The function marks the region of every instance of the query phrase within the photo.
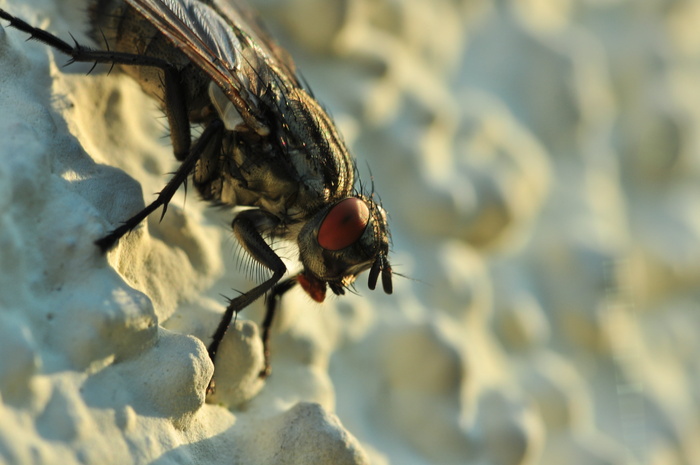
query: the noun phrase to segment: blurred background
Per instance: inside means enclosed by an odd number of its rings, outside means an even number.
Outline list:
[[[259,0],[252,2],[294,57],[316,94],[335,117],[368,184],[371,175],[392,223],[395,294],[387,298],[358,285],[362,297],[336,301],[340,313],[352,323],[367,307],[371,322],[346,337],[352,341],[330,361],[338,415],[377,463],[600,464],[700,464],[698,353],[700,349],[698,306],[700,266],[700,1],[686,0]]]

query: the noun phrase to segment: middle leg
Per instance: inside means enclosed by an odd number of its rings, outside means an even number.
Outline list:
[[[222,134],[224,127],[223,123],[218,119],[211,122],[206,128],[188,155],[183,161],[171,180],[165,186],[156,199],[139,212],[127,220],[120,226],[112,231],[107,235],[95,242],[104,253],[113,247],[120,238],[133,229],[142,221],[158,208],[162,206],[163,210],[162,215],[166,212],[168,204],[179,187],[183,184],[194,169],[198,160],[203,152],[209,144],[221,144]]]

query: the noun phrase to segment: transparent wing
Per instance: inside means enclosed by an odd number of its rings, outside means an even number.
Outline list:
[[[271,87],[282,92],[301,87],[294,71],[294,64],[288,56],[264,31],[253,11],[246,7],[219,0],[210,0],[206,3],[198,0],[125,0],[128,4],[139,12],[194,63],[210,76],[235,106],[248,126],[259,131],[266,127],[263,116],[254,114],[258,97]]]
[[[287,77],[294,80],[299,87],[302,87],[297,78],[296,71],[296,65],[287,51],[280,47],[267,31],[256,12],[243,1],[239,0],[210,0],[217,11],[232,24],[238,24],[245,30],[255,39],[256,43],[260,44],[265,50],[267,57],[271,57],[275,61],[274,65],[278,67],[286,73]]]

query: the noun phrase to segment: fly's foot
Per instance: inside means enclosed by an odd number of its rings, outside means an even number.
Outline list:
[[[267,379],[271,374],[272,373],[271,368],[271,367],[268,361],[269,357],[269,353],[265,351],[265,360],[266,360],[264,368],[259,372],[258,377],[263,380]]]
[[[264,358],[262,344],[256,324],[250,321],[238,320],[231,324],[215,351],[214,363],[215,367],[214,376],[210,381],[206,391],[208,402],[233,407],[241,405],[248,401],[258,394],[265,384],[264,377],[259,375],[266,370],[267,365]]]
[[[209,383],[206,390],[206,396],[208,397],[216,393],[216,384],[214,379],[213,376]]]

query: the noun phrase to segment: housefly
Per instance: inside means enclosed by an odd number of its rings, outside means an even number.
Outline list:
[[[231,224],[233,233],[245,252],[272,273],[268,279],[230,301],[207,349],[212,360],[234,315],[267,293],[267,311],[261,328],[266,361],[261,377],[269,374],[269,333],[278,300],[298,283],[314,301],[323,302],[328,286],[335,295],[342,295],[362,271],[369,270],[369,289],[374,289],[380,275],[384,292],[392,293],[392,271],[388,260],[389,232],[385,213],[372,195],[358,191],[355,187],[355,165],[333,123],[297,75],[294,62],[265,31],[252,10],[235,0],[97,0],[91,7],[96,31],[115,31],[114,44],[99,51],[76,43],[70,44],[1,10],[0,17],[36,39],[70,56],[70,62],[90,62],[117,65],[139,82],[144,91],[160,101],[168,120],[174,155],[181,165],[154,201],[95,243],[104,253],[160,206],[164,213],[174,193],[189,178],[203,198],[219,205],[251,207],[236,214]],[[284,238],[298,246],[301,272],[282,280],[288,269],[267,241]],[[198,136],[192,138],[192,126],[202,128]]]

